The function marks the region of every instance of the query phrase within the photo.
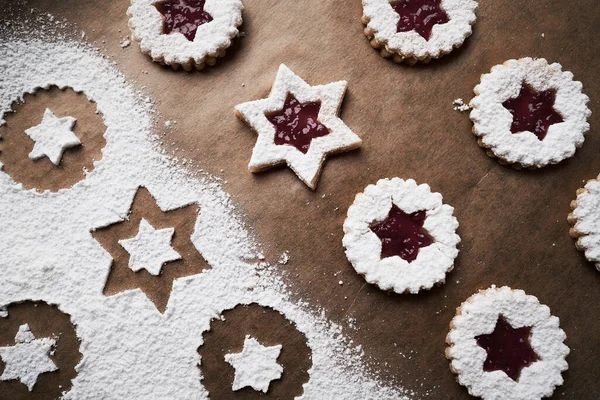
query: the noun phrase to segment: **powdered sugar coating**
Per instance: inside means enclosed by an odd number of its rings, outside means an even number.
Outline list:
[[[400,16],[394,11],[389,0],[363,0],[363,22],[367,24],[365,32],[370,39],[374,40],[374,47],[383,48],[382,55],[387,56],[394,54],[400,57],[394,57],[395,62],[408,61],[412,63],[419,61],[428,61],[433,58],[437,58],[449,53],[456,47],[461,46],[465,39],[472,34],[472,26],[476,20],[475,10],[479,4],[473,0],[441,0],[441,7],[446,13],[449,19],[447,23],[434,25],[429,41],[424,38],[415,31],[397,32],[397,26]]]
[[[457,310],[457,314],[450,324],[451,329],[447,337],[448,347],[445,354],[451,361],[451,370],[457,374],[458,382],[466,387],[471,395],[480,397],[486,400],[535,400],[550,396],[556,387],[564,382],[561,373],[569,367],[565,359],[570,349],[563,343],[567,336],[559,326],[559,319],[551,315],[548,307],[539,303],[538,299],[520,290],[514,290],[508,287],[497,288],[492,287],[470,297]],[[482,334],[488,334],[494,331],[499,315],[502,315],[513,328],[531,327],[530,344],[540,359],[522,370],[518,381],[514,381],[502,371],[485,372],[482,367],[487,356],[486,350],[477,344],[475,337]]]
[[[399,178],[379,180],[375,185],[368,185],[363,193],[359,193],[350,207],[343,226],[344,232],[343,244],[346,249],[346,255],[356,271],[365,277],[366,282],[378,285],[382,290],[392,290],[398,293],[408,292],[417,293],[422,289],[429,289],[435,284],[445,283],[445,274],[453,269],[454,260],[458,254],[457,244],[461,241],[456,231],[459,225],[457,220],[453,215],[453,207],[442,203],[442,195],[431,191],[427,184],[418,185],[411,179],[405,181]],[[434,241],[431,245],[421,248],[416,259],[410,263],[397,256],[382,259],[380,255],[382,247],[380,239],[369,227],[373,222],[385,220],[393,204],[406,213],[426,210],[426,217],[423,227]]]
[[[212,16],[213,20],[199,26],[193,41],[187,40],[184,35],[179,33],[163,34],[163,25],[162,16],[154,5],[158,0],[131,0],[131,5],[126,12],[130,16],[129,23],[133,38],[138,41],[142,52],[149,55],[155,61],[174,66],[182,65],[187,71],[193,67],[200,69],[206,64],[214,64],[215,57],[224,55],[224,50],[230,47],[232,39],[239,34],[238,29],[242,22],[242,15],[243,5],[241,0],[207,0],[203,9]]]
[[[584,141],[584,135],[589,129],[587,118],[592,114],[586,105],[589,99],[582,91],[582,83],[573,80],[573,73],[562,70],[562,66],[557,63],[550,64],[544,59],[523,58],[518,60],[510,60],[501,65],[494,66],[489,74],[482,75],[481,82],[473,89],[476,95],[469,104],[473,109],[469,115],[474,124],[473,133],[480,138],[480,145],[491,150],[495,156],[507,163],[527,167],[541,167],[559,162],[574,155],[576,148],[581,147]],[[545,138],[540,141],[533,132],[511,133],[513,115],[502,105],[505,101],[518,96],[524,82],[537,91],[556,90],[554,109],[562,116],[564,122],[551,125]]]
[[[0,174],[0,259],[0,304],[43,299],[70,315],[81,343],[82,360],[76,367],[77,375],[64,399],[195,399],[208,397],[198,365],[200,359],[197,349],[202,343],[202,333],[210,329],[210,321],[223,310],[254,302],[278,310],[305,335],[312,354],[312,365],[302,398],[314,399],[331,398],[397,399],[405,397],[400,387],[385,387],[367,374],[359,351],[344,338],[341,327],[328,321],[324,315],[292,297],[291,292],[266,265],[258,266],[247,260],[256,258],[256,244],[244,226],[228,194],[211,177],[193,176],[176,164],[154,142],[150,107],[110,62],[91,49],[65,39],[49,43],[27,34],[27,40],[15,38],[0,43],[0,69],[5,80],[0,89],[0,116],[10,111],[11,101],[52,83],[81,90],[96,103],[107,128],[107,140],[102,163],[83,181],[66,190],[42,193],[24,189],[5,174]],[[140,289],[128,290],[113,296],[104,296],[103,289],[113,259],[90,234],[90,228],[107,225],[127,215],[139,185],[143,185],[151,191],[161,209],[172,210],[194,201],[201,206],[191,240],[212,268],[204,273],[175,280],[166,313],[160,314]]]
[[[577,248],[585,253],[586,258],[591,262],[595,263],[596,268],[600,271],[600,182],[596,179],[587,182],[583,189],[579,190],[576,200],[572,204],[573,211],[569,216],[569,221],[573,226],[570,233],[577,239]]]
[[[269,97],[240,104],[235,107],[236,114],[253,128],[259,135],[248,167],[250,171],[257,172],[280,164],[285,163],[295,172],[300,179],[312,189],[315,189],[323,163],[327,155],[357,148],[362,144],[361,140],[337,115],[345,93],[347,85],[346,81],[333,82],[326,85],[311,86],[294,73],[285,65],[281,63]],[[330,133],[325,136],[313,138],[306,155],[293,146],[275,144],[274,140],[276,132],[275,128],[264,114],[281,110],[289,93],[293,94],[300,102],[321,102],[318,117],[319,122],[328,128]]]

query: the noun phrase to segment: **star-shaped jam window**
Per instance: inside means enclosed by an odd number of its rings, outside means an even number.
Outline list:
[[[528,85],[523,82],[519,95],[515,98],[506,101],[502,104],[513,115],[513,120],[510,131],[514,134],[528,131],[534,133],[541,142],[546,137],[549,127],[554,124],[564,122],[563,118],[554,108],[556,93],[553,89],[542,91],[536,91]]]
[[[163,32],[167,34],[176,33],[181,33],[190,41],[194,40],[198,27],[213,20],[212,16],[204,10],[205,4],[205,0],[164,0],[154,4],[162,16],[163,22]]]
[[[391,209],[386,219],[376,222],[370,225],[370,229],[377,235],[380,240],[382,245],[381,258],[385,258],[394,256],[398,256],[410,263],[416,259],[420,248],[426,247],[432,244],[433,240],[427,233],[423,226],[426,219],[426,211],[419,211],[409,214],[402,210],[393,203]]]
[[[268,121],[274,126],[276,131],[274,140],[277,145],[292,145],[305,154],[307,153],[311,143],[314,138],[321,137],[329,134],[330,130],[318,121],[318,115],[321,105],[319,102],[309,102],[303,103],[297,100],[293,94],[288,93],[283,108],[279,111],[268,113],[266,115]]]
[[[397,24],[397,32],[404,32],[415,31],[427,41],[431,38],[433,26],[437,24],[443,24],[449,22],[449,18],[445,11],[441,7],[441,0],[398,0],[391,3],[393,10],[398,14],[400,18]]]
[[[518,381],[520,375],[523,368],[527,367],[540,359],[531,346],[530,341],[531,327],[513,328],[507,320],[501,314],[498,319],[493,333],[480,335],[475,338],[478,345],[486,350],[487,356],[483,366],[484,371],[489,372],[498,370],[502,371],[515,381]]]
[[[146,188],[140,187],[135,195],[128,218],[110,225],[92,231],[93,237],[113,256],[113,262],[104,289],[104,294],[110,296],[126,290],[141,289],[162,314],[165,310],[169,300],[174,279],[197,274],[210,267],[203,258],[196,248],[191,239],[199,209],[196,203],[165,212],[159,208],[155,200]],[[130,262],[131,254],[118,242],[136,237],[139,233],[140,227],[144,225],[143,220],[157,230],[168,230],[173,229],[171,247],[180,257],[169,257],[155,275],[152,268],[141,268],[135,272],[131,267]]]

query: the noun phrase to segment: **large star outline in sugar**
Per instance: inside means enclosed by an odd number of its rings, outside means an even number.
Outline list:
[[[315,190],[322,167],[327,155],[351,150],[360,147],[363,141],[337,116],[347,87],[347,81],[334,82],[325,85],[311,86],[294,73],[285,65],[281,63],[269,97],[240,104],[235,107],[235,114],[251,126],[258,136],[248,168],[252,172],[257,172],[286,163],[304,183]],[[297,135],[299,143],[292,145],[292,139],[280,130],[282,126],[287,127],[293,135]],[[311,138],[304,137],[305,134],[311,134]],[[299,113],[306,113],[303,118]]]
[[[27,386],[28,390],[32,391],[37,381],[39,375],[48,372],[56,371],[58,369],[49,356],[55,344],[55,340],[51,338],[46,338],[36,339],[27,323],[20,326],[15,338],[15,346],[0,347],[0,357],[6,366],[0,378],[2,381],[19,379],[18,380]]]
[[[171,293],[174,280],[184,277],[201,273],[210,267],[202,257],[191,238],[195,229],[195,225],[199,210],[198,204],[194,203],[165,211],[159,207],[156,200],[146,188],[139,187],[133,199],[128,217],[92,230],[92,235],[113,258],[103,293],[109,296],[128,290],[140,289],[161,313],[165,312]]]
[[[234,379],[231,390],[236,391],[245,387],[251,387],[256,391],[267,392],[271,381],[281,378],[283,367],[277,361],[281,351],[282,345],[271,346],[267,347],[262,345],[254,338],[246,336],[244,343],[242,352],[238,353],[230,353],[225,355],[225,361],[231,365],[235,371]]]
[[[39,125],[30,128],[24,131],[35,143],[33,148],[29,155],[31,159],[36,160],[46,156],[55,165],[59,165],[61,161],[64,151],[68,148],[80,145],[81,143],[80,139],[72,132],[76,119],[70,116],[59,118],[49,109],[47,108],[44,113],[42,121]]]
[[[181,258],[180,254],[173,249],[171,245],[171,240],[175,231],[174,228],[155,229],[146,219],[142,218],[139,227],[138,234],[133,238],[119,240],[119,244],[130,254],[129,267],[134,271],[138,271],[143,268],[153,275],[159,275],[163,265],[168,262],[174,261]]]

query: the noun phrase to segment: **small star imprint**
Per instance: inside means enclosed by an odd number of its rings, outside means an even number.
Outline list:
[[[200,254],[191,239],[199,209],[197,204],[191,204],[171,210],[163,211],[146,188],[140,187],[134,197],[129,216],[125,219],[92,231],[93,237],[114,257],[104,289],[105,295],[113,295],[126,290],[141,289],[161,313],[165,311],[170,296],[173,283],[175,279],[200,273],[209,267]]]
[[[250,386],[256,391],[267,392],[271,381],[281,378],[283,367],[277,361],[281,351],[281,345],[267,347],[262,345],[255,339],[246,335],[242,352],[226,354],[225,361],[231,365],[235,370],[234,381],[231,389],[234,391]]]
[[[30,329],[28,324],[24,324],[20,326],[15,338],[15,345],[7,347],[0,347],[0,357],[6,365],[3,373],[0,377],[2,381],[18,379],[27,386],[28,390],[32,391],[40,374],[57,370],[56,366],[49,356],[55,344],[55,340],[50,338],[36,339]]]
[[[129,267],[134,271],[138,271],[143,268],[153,275],[159,275],[163,265],[168,262],[181,259],[180,254],[175,251],[171,245],[171,240],[175,231],[174,228],[155,229],[146,219],[142,218],[139,227],[138,233],[134,238],[119,240],[119,244],[130,254]]]
[[[415,31],[427,41],[431,38],[432,30],[434,25],[447,23],[449,20],[448,16],[441,6],[441,0],[398,0],[391,3],[392,9],[398,14],[400,18],[397,24],[397,32],[402,32]]]
[[[337,115],[347,87],[347,81],[339,81],[325,85],[311,86],[295,74],[285,65],[281,63],[270,94],[268,98],[243,103],[235,107],[236,114],[257,132],[258,138],[249,165],[250,172],[258,172],[285,163],[295,172],[300,179],[312,189],[315,189],[326,155],[355,149],[362,144],[361,139],[347,127]]]
[[[162,15],[164,32],[168,34],[173,33],[180,33],[184,35],[188,41],[193,41],[196,35],[196,32],[199,26],[213,20],[212,16],[204,10],[205,4],[205,0],[167,0],[161,1],[154,4],[157,9]]]
[[[505,372],[512,380],[517,381],[521,373],[522,369],[539,360],[538,356],[532,348],[530,343],[531,327],[523,327],[515,329],[510,324],[501,314],[498,319],[493,333],[480,335],[475,338],[478,345],[486,350],[487,356],[483,366],[484,371],[489,372],[499,370]]]
[[[32,151],[30,152],[29,157],[34,160],[47,156],[54,165],[59,165],[61,161],[64,151],[68,148],[80,145],[82,143],[72,130],[77,119],[69,116],[61,118],[56,117],[52,111],[47,108],[44,113],[42,121],[39,125],[30,128],[24,131],[35,143]]]

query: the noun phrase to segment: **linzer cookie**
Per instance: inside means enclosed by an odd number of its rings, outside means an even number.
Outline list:
[[[217,57],[222,57],[234,37],[238,35],[238,28],[242,21],[243,3],[239,0],[131,0],[131,5],[128,9],[129,23],[133,39],[138,41],[142,52],[149,55],[154,61],[177,69],[181,67],[187,71],[194,69],[202,70],[206,65],[215,65]]]
[[[458,382],[466,387],[471,395],[487,400],[498,399],[525,400],[535,400],[551,396],[555,388],[563,383],[562,372],[569,368],[565,359],[571,350],[563,343],[567,336],[559,326],[559,319],[551,315],[548,307],[539,303],[536,297],[528,295],[523,290],[514,290],[508,287],[497,288],[493,286],[470,297],[457,310],[456,315],[450,323],[450,330],[446,339],[449,346],[446,350],[446,356],[450,361],[450,368],[457,376]]]
[[[570,231],[571,236],[577,239],[576,244],[577,249],[584,252],[587,259],[591,262],[595,263],[596,268],[600,271],[600,214],[598,210],[600,209],[600,183],[599,178],[588,181],[585,186],[577,191],[577,199],[571,202],[572,213],[568,217],[568,221],[573,225]]]
[[[235,106],[235,114],[247,123],[259,135],[248,167],[251,172],[258,172],[285,163],[293,170],[302,181],[312,189],[315,189],[325,158],[329,154],[352,150],[361,146],[362,140],[350,130],[338,116],[347,85],[346,81],[333,82],[326,85],[310,86],[286,66],[281,63],[269,97]]]
[[[477,6],[477,1],[469,0],[363,0],[363,15],[362,20],[366,27],[364,32],[374,48],[379,49],[382,56],[386,58],[390,57],[397,63],[405,62],[411,65],[420,62],[427,63],[444,55],[450,53],[453,49],[461,46],[466,38],[472,34],[472,26],[476,20],[475,10]]]
[[[413,179],[405,180],[398,178],[380,180],[374,185],[367,186],[363,193],[359,193],[350,207],[343,228],[345,233],[343,241],[347,257],[357,272],[365,277],[366,282],[377,285],[380,289],[402,293],[406,292],[417,293],[422,289],[430,289],[433,285],[445,283],[446,273],[452,270],[457,256],[460,239],[456,232],[459,225],[457,220],[453,215],[453,207],[442,203],[442,194],[432,192],[427,184],[417,185]]]
[[[482,75],[480,84],[475,87],[474,92],[476,96],[469,102],[472,109],[470,117],[474,124],[473,133],[479,137],[478,144],[487,150],[488,155],[499,159],[502,164],[511,164],[515,167],[538,168],[557,163],[574,155],[576,149],[583,145],[585,133],[590,129],[587,120],[591,113],[586,104],[590,100],[582,91],[582,83],[573,80],[572,72],[564,71],[559,63],[550,64],[544,59],[523,58],[519,60],[510,60],[501,65],[494,66],[489,74]]]

